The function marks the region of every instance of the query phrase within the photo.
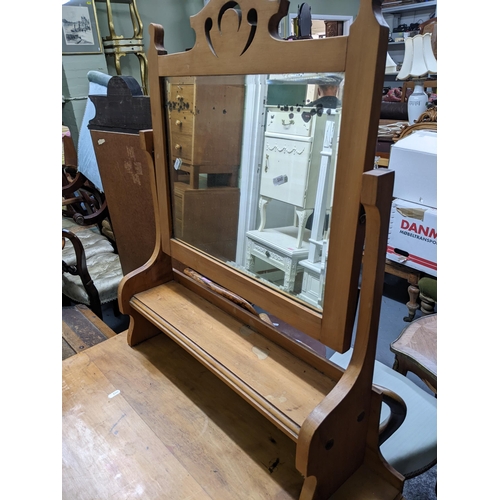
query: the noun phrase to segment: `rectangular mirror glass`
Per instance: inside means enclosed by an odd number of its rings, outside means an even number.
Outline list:
[[[330,220],[342,107],[343,73],[321,74],[303,74],[191,77],[167,77],[164,82],[168,137],[173,221],[173,237],[219,260],[246,275],[321,312],[327,260]]]

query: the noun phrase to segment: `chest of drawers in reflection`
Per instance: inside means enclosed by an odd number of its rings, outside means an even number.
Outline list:
[[[169,171],[174,183],[174,236],[218,258],[225,260],[235,260],[239,201],[238,174],[240,163],[245,90],[243,77],[239,76],[218,77],[178,77],[165,79],[165,100],[168,137]]]
[[[165,104],[167,108],[168,125],[169,163],[176,181],[185,174],[189,174],[189,183],[191,188],[199,188],[199,174],[210,174],[208,185],[216,184],[236,187],[241,151],[245,88],[243,76],[218,76],[216,77],[171,77],[166,80],[165,91]]]

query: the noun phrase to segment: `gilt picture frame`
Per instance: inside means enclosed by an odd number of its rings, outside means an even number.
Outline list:
[[[102,43],[98,25],[94,0],[71,0],[62,6],[62,54],[67,55],[90,54],[98,54],[103,53]]]

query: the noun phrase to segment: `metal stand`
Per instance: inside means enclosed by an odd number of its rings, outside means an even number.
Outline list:
[[[139,61],[142,86],[144,95],[148,95],[148,64],[146,54],[144,51],[143,32],[143,25],[137,7],[135,0],[95,0],[98,2],[106,3],[108,22],[108,26],[110,35],[102,38],[105,56],[114,56],[114,62],[117,74],[121,75],[121,69],[120,58],[129,54],[135,54]],[[128,38],[116,34],[113,21],[111,3],[129,4],[130,15],[133,27],[133,36]]]

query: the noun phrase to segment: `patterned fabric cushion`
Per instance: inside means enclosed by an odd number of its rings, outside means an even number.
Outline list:
[[[88,233],[81,233],[77,235],[82,243],[88,263],[89,258],[104,253],[113,253],[113,248],[110,242],[102,235],[96,235],[91,232]],[[62,251],[62,259],[69,265],[76,265],[76,254],[70,241],[66,240],[65,247]]]
[[[100,253],[87,259],[87,265],[89,273],[98,291],[101,304],[105,303],[116,299],[118,286],[123,276],[120,260],[118,255],[113,253]],[[89,305],[89,300],[80,278],[78,275],[74,276],[68,273],[63,273],[62,278],[62,292],[73,301]]]
[[[87,259],[100,253],[113,253],[114,250],[112,245],[106,237],[100,233],[97,227],[92,227],[80,226],[75,223],[75,227],[71,225],[72,220],[63,218],[63,229],[67,229],[75,234],[80,240],[83,246],[85,253]],[[69,239],[65,239],[65,245],[62,251],[62,260],[66,262],[69,265],[76,265],[76,256],[73,245]]]

